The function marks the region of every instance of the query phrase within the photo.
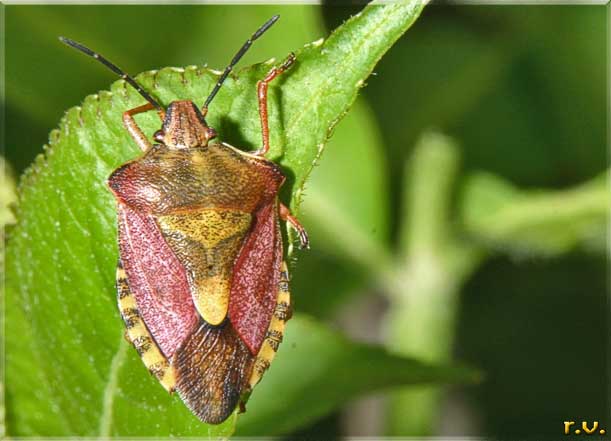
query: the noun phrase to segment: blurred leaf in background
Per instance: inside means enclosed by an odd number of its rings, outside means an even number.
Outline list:
[[[463,277],[457,306],[453,352],[484,368],[487,380],[479,387],[454,390],[450,402],[434,404],[435,410],[419,429],[391,425],[386,432],[395,435],[488,435],[497,437],[558,436],[557,422],[569,414],[589,415],[605,422],[609,413],[605,360],[606,282],[605,256],[609,210],[606,138],[606,64],[607,6],[447,5],[431,4],[416,25],[380,63],[364,92],[376,118],[388,163],[390,215],[390,242],[399,245],[405,222],[414,217],[427,217],[407,204],[406,191],[414,191],[405,174],[419,140],[432,126],[456,142],[459,165],[447,205],[446,237],[473,248],[482,260]],[[351,8],[330,5],[323,10],[330,28],[347,16]],[[428,405],[423,400],[413,412],[403,406],[397,410],[397,419],[408,423]],[[350,432],[352,420],[347,416],[342,430],[349,434],[374,435],[368,431]],[[420,334],[431,332],[439,313],[420,328]],[[407,323],[414,315],[402,315]]]

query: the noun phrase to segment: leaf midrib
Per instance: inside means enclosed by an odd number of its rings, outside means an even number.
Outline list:
[[[99,437],[105,439],[110,438],[113,419],[113,409],[115,396],[119,387],[119,372],[127,357],[128,344],[122,333],[120,339],[118,348],[112,359],[109,371],[108,380],[103,392],[102,411],[99,424]]]

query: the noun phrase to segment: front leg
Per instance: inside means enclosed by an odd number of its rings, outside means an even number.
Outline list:
[[[262,137],[263,146],[258,150],[251,153],[262,157],[267,153],[270,147],[269,140],[268,105],[267,107],[268,87],[269,83],[282,73],[289,69],[296,59],[295,54],[291,53],[283,63],[278,67],[272,68],[265,78],[258,82],[257,86],[260,120],[261,121]]]
[[[129,110],[123,113],[123,122],[125,127],[132,138],[143,152],[151,148],[152,144],[146,137],[134,119],[134,115],[152,110],[156,108],[150,103],[140,106]],[[162,123],[165,117],[165,112],[162,110],[157,110]]]

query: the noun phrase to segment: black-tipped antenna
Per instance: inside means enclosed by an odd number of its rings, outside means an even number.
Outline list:
[[[225,69],[212,91],[206,100],[203,107],[204,111],[206,110],[233,68],[248,50],[254,41],[260,37],[264,33],[279,19],[279,15],[274,15],[255,32],[243,45],[233,58],[230,63]]]
[[[163,110],[162,106],[145,91],[142,88],[131,76],[127,74],[114,64],[102,56],[83,45],[70,39],[60,36],[59,40],[65,44],[74,48],[94,58],[99,61],[130,84],[143,97],[158,110]]]

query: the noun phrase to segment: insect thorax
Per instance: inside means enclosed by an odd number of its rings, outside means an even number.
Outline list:
[[[234,209],[245,212],[252,212],[264,202],[276,196],[284,177],[277,166],[269,161],[241,153],[229,146],[216,143],[206,147],[172,150],[162,145],[155,145],[141,157],[131,161],[118,168],[109,178],[109,185],[118,200],[134,209],[160,215],[179,213],[185,211],[212,208]]]

